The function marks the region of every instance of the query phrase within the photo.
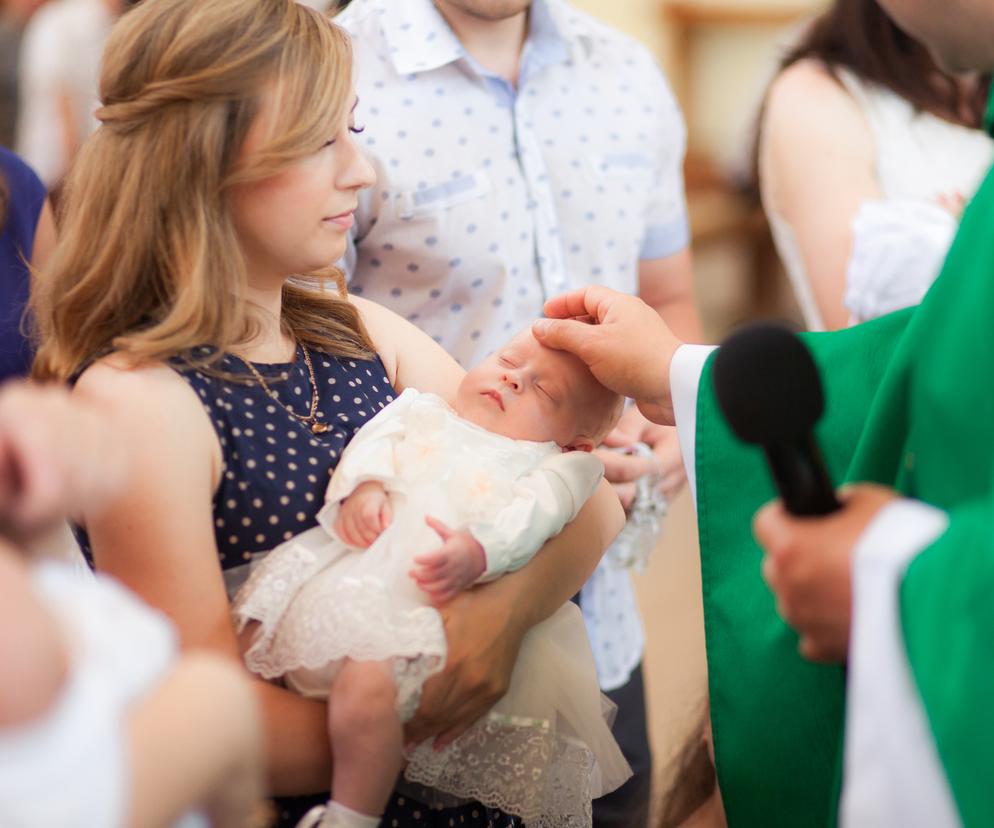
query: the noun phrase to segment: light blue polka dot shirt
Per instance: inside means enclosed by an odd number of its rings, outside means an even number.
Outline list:
[[[684,122],[668,84],[646,48],[559,0],[533,0],[517,88],[481,67],[466,51],[430,0],[355,0],[336,20],[353,36],[358,107],[355,120],[366,129],[359,138],[377,171],[377,185],[360,194],[356,223],[344,263],[352,292],[388,306],[419,326],[469,368],[542,313],[545,298],[583,285],[603,284],[628,293],[638,292],[638,262],[674,256],[690,243],[682,174],[685,140]],[[640,660],[644,640],[627,572],[604,572],[602,566],[581,597],[604,688],[622,685]]]

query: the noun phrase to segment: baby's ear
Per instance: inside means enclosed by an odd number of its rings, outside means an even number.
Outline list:
[[[562,448],[564,452],[574,451],[591,452],[594,448],[593,442],[587,438],[583,437],[579,437],[572,443]]]

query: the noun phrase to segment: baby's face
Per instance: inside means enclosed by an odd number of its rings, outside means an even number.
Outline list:
[[[543,442],[552,441],[567,449],[589,449],[593,445],[580,432],[578,424],[583,405],[602,390],[583,363],[571,354],[541,346],[527,329],[466,374],[458,390],[455,407],[460,416],[490,431],[515,439]]]

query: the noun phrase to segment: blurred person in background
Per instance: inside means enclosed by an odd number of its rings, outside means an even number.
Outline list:
[[[16,150],[36,172],[51,191],[60,183],[81,144],[98,125],[93,113],[98,106],[98,82],[100,62],[106,40],[115,20],[134,0],[51,0],[32,18],[23,35],[20,54],[20,86],[16,140]]]
[[[524,320],[540,316],[545,298],[570,288],[602,283],[641,297],[687,339],[701,336],[694,298],[682,169],[685,146],[685,123],[665,78],[646,48],[560,0],[416,0],[400,6],[380,0],[354,0],[336,20],[353,36],[362,142],[377,172],[377,184],[361,193],[346,267],[352,292],[386,305],[425,331],[469,369],[489,354]],[[651,773],[642,672],[644,636],[628,569],[631,551],[616,542],[579,596],[603,689],[620,708],[613,731],[636,775],[618,791],[594,803],[594,826],[641,826],[647,818]],[[632,406],[608,444],[617,447],[641,442],[643,454],[600,453],[626,507],[632,505],[636,479],[654,473],[671,496],[685,481],[674,430],[651,424]]]
[[[45,188],[33,171],[16,154],[0,146],[0,381],[15,376],[26,376],[30,368],[31,348],[22,330],[22,319],[28,299],[30,283],[29,262],[39,266],[54,243],[55,231],[51,208],[47,206]]]
[[[18,67],[20,44],[24,28],[32,15],[45,0],[0,0],[0,146],[12,148],[14,144],[18,102]]]
[[[981,130],[990,74],[951,75],[939,68],[924,46],[899,29],[874,0],[838,0],[809,27],[785,60],[769,91],[761,126],[759,168],[762,197],[773,235],[810,330],[834,329],[918,303],[938,273],[957,228],[960,212],[994,158],[994,142]]]

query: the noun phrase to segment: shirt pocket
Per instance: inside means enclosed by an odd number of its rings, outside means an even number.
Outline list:
[[[490,193],[492,189],[490,179],[483,170],[460,176],[413,190],[401,190],[394,196],[394,208],[399,219],[408,220],[421,216],[434,214],[482,197]]]
[[[652,185],[656,172],[652,157],[643,151],[635,150],[621,150],[613,152],[588,155],[588,168],[593,178],[600,184],[612,182],[630,184],[640,184],[646,187]]]

